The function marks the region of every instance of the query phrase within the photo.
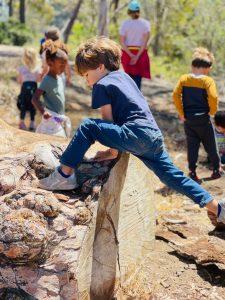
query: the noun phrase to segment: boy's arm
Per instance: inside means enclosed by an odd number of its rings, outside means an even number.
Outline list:
[[[101,161],[105,160],[114,159],[118,156],[118,150],[110,148],[108,150],[104,151],[98,151],[94,159],[97,161]],[[113,122],[112,108],[110,103],[101,107],[100,110],[102,117],[103,120],[111,121]]]
[[[206,89],[208,97],[208,102],[210,111],[209,113],[210,115],[214,115],[217,112],[218,108],[218,96],[215,82],[213,81],[215,80],[210,80],[210,81],[207,86]]]
[[[34,94],[32,98],[32,103],[36,109],[40,111],[40,112],[46,120],[47,119],[51,117],[51,114],[50,114],[44,110],[44,108],[40,100],[41,95],[45,92],[44,91],[40,89],[37,89]]]
[[[70,67],[69,62],[67,62],[65,70],[67,84],[68,83],[70,86],[72,82],[71,81],[71,71]]]
[[[182,99],[182,83],[180,79],[176,86],[173,92],[173,100],[179,115],[180,119],[184,119],[184,115]]]
[[[101,115],[103,120],[111,121],[113,122],[112,108],[111,104],[109,104],[102,106],[100,109]]]

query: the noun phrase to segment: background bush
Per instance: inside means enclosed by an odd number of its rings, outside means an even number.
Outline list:
[[[4,22],[0,22],[0,44],[8,44],[21,46],[28,42],[32,40],[32,35],[31,31],[27,28],[25,24],[21,24],[19,21],[11,19],[7,22],[3,23]]]

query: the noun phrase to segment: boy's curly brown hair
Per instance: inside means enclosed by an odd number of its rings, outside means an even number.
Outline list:
[[[98,68],[100,64],[103,64],[107,70],[111,71],[115,71],[119,69],[121,60],[121,49],[119,45],[111,39],[104,37],[96,37],[88,40],[79,46],[75,59],[75,68],[76,72],[82,76],[87,70],[92,70]]]
[[[195,49],[194,50],[192,58],[192,66],[198,68],[210,68],[212,65],[215,59],[213,54],[206,48],[200,47],[199,47]]]

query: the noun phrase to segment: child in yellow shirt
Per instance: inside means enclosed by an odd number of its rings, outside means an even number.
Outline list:
[[[218,99],[216,86],[214,80],[210,77],[208,75],[211,69],[214,59],[214,55],[204,48],[196,48],[194,51],[192,61],[192,73],[188,74],[182,75],[173,93],[173,99],[180,118],[184,123],[184,128],[187,140],[187,154],[190,173],[189,176],[196,181],[199,182],[196,172],[199,148],[201,141],[213,165],[213,172],[211,176],[212,179],[216,179],[221,177],[220,168],[220,159],[218,154],[213,126],[210,117],[216,113],[218,105]]]

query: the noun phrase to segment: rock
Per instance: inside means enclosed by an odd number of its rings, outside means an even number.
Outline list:
[[[165,288],[169,288],[171,284],[166,280],[162,281],[159,283]]]
[[[214,265],[221,270],[225,270],[225,246],[224,235],[209,235],[205,230],[195,226],[187,224],[187,225],[165,225],[157,228],[156,236],[161,239],[170,243],[170,245],[178,255],[195,261],[196,264],[191,264],[188,267],[194,270],[197,268],[196,265],[200,265],[205,266],[210,265]]]
[[[195,264],[189,264],[189,269],[196,270],[197,268]]]
[[[61,201],[66,202],[70,200],[70,197],[63,194],[58,193],[54,193],[54,195],[57,199]]]
[[[118,161],[108,161],[100,163],[85,160],[78,168],[77,173],[79,188],[73,191],[53,193],[36,188],[38,179],[49,175],[57,165],[67,141],[63,139],[24,132],[10,127],[0,120],[0,180],[1,184],[0,215],[0,295],[6,299],[70,300],[81,299],[109,299],[119,287],[129,289],[130,278],[135,279],[141,264],[152,247],[154,236],[154,211],[152,201],[153,196],[149,172],[136,157],[129,158],[129,154],[123,154]],[[93,155],[101,146],[97,143],[90,151]],[[140,281],[137,288],[143,287],[148,283]]]
[[[48,231],[46,227],[46,221],[42,217],[37,215],[32,211],[26,208],[21,208],[17,210],[11,210],[6,212],[1,204],[0,209],[1,209],[0,230],[0,238],[1,242],[0,253],[2,257],[2,261],[8,262],[12,262],[15,264],[21,264],[30,262],[39,261],[44,257],[49,237]]]
[[[74,221],[75,225],[84,225],[90,222],[92,217],[91,211],[86,207],[79,207],[75,209]]]

